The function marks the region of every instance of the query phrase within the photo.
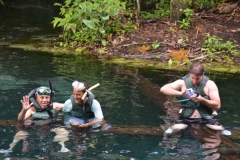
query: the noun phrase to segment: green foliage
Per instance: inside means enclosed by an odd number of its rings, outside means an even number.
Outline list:
[[[56,3],[55,2],[55,6],[60,6],[60,14],[61,18],[56,16],[52,22],[54,27],[63,27],[63,33],[59,36],[65,41],[59,44],[62,46],[72,46],[72,47],[89,45],[96,44],[101,44],[105,46],[107,45],[107,42],[111,40],[112,34],[122,34],[126,32],[126,31],[130,31],[136,27],[131,20],[127,19],[123,23],[124,14],[126,9],[125,6],[125,2],[121,2],[118,0],[94,0],[90,1],[76,0],[66,0],[64,4]]]
[[[185,17],[182,21],[178,20],[177,22],[181,23],[180,24],[180,28],[183,29],[189,29],[190,28],[191,20],[191,19],[194,14],[194,13],[193,9],[190,9],[188,8],[183,11],[185,15],[186,19]]]
[[[159,44],[158,40],[157,40],[151,45],[154,50],[158,49],[160,46],[160,42]]]
[[[170,32],[171,31],[175,31],[175,30],[173,27],[169,27]]]
[[[148,1],[146,5],[150,5],[154,4],[155,5],[155,9],[154,9],[150,11],[141,11],[140,14],[140,18],[168,18],[170,14],[170,0],[160,0],[160,3],[159,0],[150,0],[152,1]]]
[[[216,36],[210,36],[208,33],[207,38],[204,42],[204,47],[209,57],[209,58],[214,59],[216,56],[216,54],[220,56],[219,57],[225,60],[229,60],[231,57],[235,57],[239,55],[238,54],[239,50],[237,49],[238,45],[235,45],[233,42],[229,41],[228,41],[224,43],[223,42],[222,43],[223,39]]]
[[[168,64],[171,65],[173,64],[173,60],[171,58],[168,60]]]
[[[181,23],[180,24],[180,28],[183,29],[189,29],[190,28],[191,20],[192,19],[183,19],[182,21],[178,20],[177,22]]]
[[[222,5],[225,3],[223,1],[219,0],[195,0],[197,1],[193,1],[194,5],[198,6],[197,7],[197,8],[202,9],[204,8],[202,7],[211,6]]]
[[[188,39],[188,36],[186,35],[184,36],[180,36],[181,42],[184,48],[185,47],[187,46]]]
[[[0,0],[0,4],[3,5],[4,5],[4,2],[1,0]]]
[[[189,19],[194,15],[194,11],[191,9],[188,8],[184,10],[184,13],[187,19]]]

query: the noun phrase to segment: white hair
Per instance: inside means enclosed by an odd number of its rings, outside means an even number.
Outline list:
[[[86,88],[84,84],[84,83],[76,81],[75,80],[72,84],[73,89],[74,88],[77,88],[79,90],[85,90]]]

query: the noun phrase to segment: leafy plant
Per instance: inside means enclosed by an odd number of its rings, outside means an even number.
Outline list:
[[[175,31],[175,30],[173,27],[169,27],[170,32],[171,31]]]
[[[157,40],[151,45],[154,50],[158,49],[160,46],[160,42],[159,44],[158,40]]]
[[[188,36],[186,35],[184,36],[180,36],[181,43],[179,43],[183,45],[183,47],[185,47],[187,46],[188,39]]]
[[[160,0],[160,3],[159,0],[154,0],[146,2],[146,5],[149,6],[155,6],[154,8],[149,11],[141,11],[140,14],[140,18],[168,18],[170,14],[170,0]]]
[[[168,64],[171,65],[173,64],[173,60],[171,58],[168,60]]]
[[[219,0],[198,0],[193,2],[195,6],[196,4],[197,8],[202,9],[207,6],[224,5],[223,4],[225,3],[223,1]]]
[[[63,32],[60,36],[63,40],[62,46],[82,47],[86,45],[99,44],[106,46],[107,42],[111,40],[112,34],[122,34],[135,28],[135,25],[131,22],[127,18],[125,24],[123,21],[124,15],[125,9],[126,11],[125,3],[118,0],[94,0],[90,1],[76,0],[66,0],[64,4],[56,3],[54,4],[60,7],[60,17],[55,17],[52,23],[54,27],[63,27]]]
[[[187,19],[191,19],[191,18],[194,14],[194,13],[193,9],[190,9],[188,8],[184,10],[184,13]]]
[[[191,20],[189,19],[183,19],[182,21],[178,20],[178,21],[180,24],[180,28],[183,29],[189,29],[190,28]]]
[[[190,9],[188,8],[183,11],[185,16],[187,17],[182,20],[183,21],[178,20],[177,22],[181,23],[180,24],[180,28],[183,29],[189,29],[190,28],[191,20],[191,19],[194,14],[194,13],[193,9]]]
[[[224,42],[226,43],[221,42],[223,41],[223,39],[216,36],[210,36],[208,33],[207,38],[204,42],[204,47],[209,57],[209,58],[214,59],[216,56],[216,54],[220,56],[219,57],[227,61],[233,57],[239,56],[238,55],[239,50],[237,49],[238,45],[235,45],[233,42],[229,41]]]

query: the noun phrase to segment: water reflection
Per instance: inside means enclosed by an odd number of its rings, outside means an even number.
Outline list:
[[[8,154],[14,151],[14,147],[22,140],[22,153],[30,152],[29,151],[30,149],[33,150],[36,148],[32,148],[33,146],[30,148],[31,144],[30,136],[31,136],[28,131],[30,127],[29,126],[31,125],[31,121],[30,124],[26,124],[30,122],[28,120],[25,124],[24,122],[24,127],[20,124],[18,125],[21,125],[21,128],[18,127],[18,131],[13,138],[13,139],[12,143],[9,144],[9,148],[5,150],[3,148],[1,151],[3,154],[4,152],[7,157],[8,155]],[[49,131],[56,133],[56,135],[53,140],[54,142],[58,142],[61,146],[61,150],[58,152],[68,152],[70,151],[66,148],[64,143],[70,139],[68,137],[69,133],[66,129],[62,128],[57,128],[51,129],[52,126],[53,125],[48,122],[45,124],[37,125],[38,126],[34,128],[38,128],[41,132],[44,131]],[[41,134],[38,134],[39,137],[40,135],[40,139],[42,139],[46,137]],[[34,124],[36,125],[36,123]]]
[[[217,148],[221,143],[221,139],[219,133],[216,131],[211,130],[205,127],[205,128],[198,124],[194,124],[192,125],[186,129],[179,132],[174,133],[170,135],[169,134],[165,134],[163,140],[159,142],[159,146],[164,148],[164,159],[183,159],[181,158],[188,159],[199,159],[206,160],[210,159],[215,160],[219,158],[221,154],[217,152]]]
[[[53,126],[52,123],[47,120],[36,123],[33,124],[31,120],[28,120],[23,123],[22,122],[18,122],[16,126],[16,134],[13,136],[12,141],[8,146],[10,147],[6,149],[1,149],[1,153],[3,153],[5,157],[14,157],[14,155],[19,155],[21,152],[21,156],[26,157],[27,157],[32,153],[36,152],[37,150],[42,151],[37,153],[37,155],[33,155],[38,157],[40,157],[38,158],[44,157],[45,152],[47,151],[50,144],[52,145],[51,141],[56,142],[58,142],[61,147],[60,152],[66,152],[70,151],[65,147],[65,143],[69,138],[68,139],[69,132],[63,128],[56,128],[52,129]],[[56,134],[53,138],[53,140],[48,139],[50,138],[51,132],[55,132]],[[22,145],[17,145],[21,142]]]

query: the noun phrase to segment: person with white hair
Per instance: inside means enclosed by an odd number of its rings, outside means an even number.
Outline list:
[[[96,128],[100,127],[103,122],[104,122],[104,118],[100,104],[94,97],[94,96],[89,89],[88,85],[84,82],[74,81],[72,84],[73,89],[73,93],[70,97],[70,99],[66,100],[62,111],[64,112],[64,116],[69,118],[65,118],[65,125],[69,124],[72,126],[84,128],[89,127]],[[87,91],[87,95],[85,98],[84,95]]]

